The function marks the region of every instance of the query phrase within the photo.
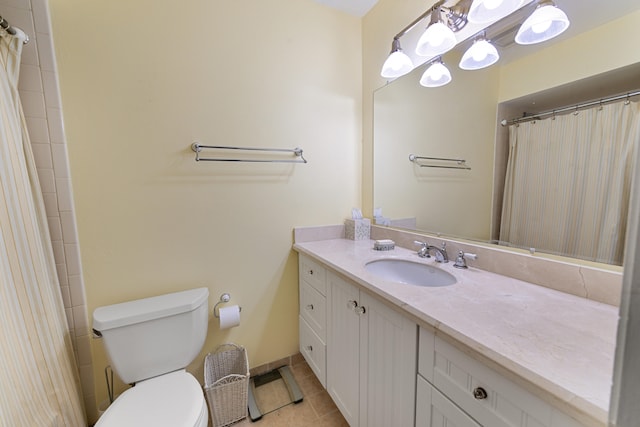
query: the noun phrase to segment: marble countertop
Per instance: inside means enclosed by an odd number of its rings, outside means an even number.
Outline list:
[[[341,239],[295,243],[294,250],[311,256],[416,318],[418,322],[432,326],[439,335],[445,334],[475,351],[483,358],[496,364],[502,373],[539,395],[560,409],[591,425],[606,426],[613,372],[613,363],[619,308],[471,267],[466,270],[453,268],[453,263],[437,264],[434,260],[421,258],[413,251],[398,247],[391,251],[373,251],[373,241],[356,241]],[[454,275],[458,281],[454,285],[442,287],[421,287],[383,280],[365,270],[364,263],[381,258],[400,258],[433,265]]]

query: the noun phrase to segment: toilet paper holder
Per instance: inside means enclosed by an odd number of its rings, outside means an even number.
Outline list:
[[[223,304],[229,302],[231,298],[229,293],[223,293],[220,297],[219,301],[215,304],[213,309],[213,313],[216,318],[220,318],[219,311],[216,310],[220,304]],[[240,312],[242,309],[242,307],[239,307]]]

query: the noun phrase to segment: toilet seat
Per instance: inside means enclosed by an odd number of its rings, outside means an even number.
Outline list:
[[[111,404],[95,425],[95,427],[139,427],[143,426],[164,427],[206,427],[208,422],[208,415],[207,406],[201,386],[193,376],[185,371],[181,370],[142,381],[126,391]]]

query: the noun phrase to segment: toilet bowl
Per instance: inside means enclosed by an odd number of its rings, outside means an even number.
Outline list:
[[[99,427],[139,427],[143,426],[164,427],[206,427],[208,422],[207,405],[202,388],[196,378],[184,369],[197,357],[204,343],[208,322],[208,288],[200,288],[97,308],[92,316],[94,333],[102,338],[113,371],[126,383],[135,385],[119,396],[107,409],[94,426]]]
[[[141,427],[145,426],[162,427],[207,427],[208,417],[207,405],[203,395],[201,386],[193,376],[185,371],[178,371],[141,382],[126,391],[114,401],[96,423],[95,427]]]

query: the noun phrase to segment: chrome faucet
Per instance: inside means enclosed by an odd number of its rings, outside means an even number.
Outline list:
[[[428,244],[428,243],[420,241],[414,241],[415,245],[420,245],[420,249],[417,251],[417,255],[422,258],[430,258],[431,256],[429,253],[432,249],[435,250],[435,261],[441,263],[446,263],[449,261],[447,252],[446,251],[446,242],[443,242],[441,248],[434,246]]]
[[[420,245],[420,249],[417,251],[417,255],[422,258],[429,258],[430,256],[428,252],[428,245],[426,242],[418,241],[414,241],[415,245]]]
[[[446,251],[446,242],[443,242],[441,248],[435,247],[437,246],[428,245],[426,249],[427,255],[430,250],[435,250],[435,261],[439,263],[447,263],[449,260],[448,255]]]

